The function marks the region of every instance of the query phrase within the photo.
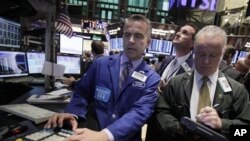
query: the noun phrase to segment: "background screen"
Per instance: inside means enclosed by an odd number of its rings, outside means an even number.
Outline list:
[[[3,47],[9,47],[20,48],[20,27],[21,27],[19,23],[16,23],[9,20],[4,19],[0,17],[0,46]]]
[[[172,41],[163,40],[155,39],[151,39],[151,43],[148,49],[148,52],[153,53],[161,54],[165,54],[170,55],[172,50]]]
[[[0,77],[10,77],[19,76],[28,75],[28,68],[25,54],[24,52],[20,52],[4,51],[0,51]]]
[[[64,74],[80,74],[80,56],[78,57],[72,56],[68,56],[58,55],[57,58],[57,64],[60,64],[65,66],[65,70]]]
[[[60,53],[64,53],[75,54],[82,55],[83,47],[83,39],[81,37],[73,36],[70,38],[69,38],[66,36],[62,34],[60,34]]]
[[[27,57],[28,65],[29,73],[32,74],[38,73],[42,73],[43,66],[45,59],[45,53],[33,52],[27,52]]]

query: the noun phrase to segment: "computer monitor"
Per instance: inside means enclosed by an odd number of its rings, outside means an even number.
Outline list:
[[[0,78],[9,77],[23,76],[28,75],[28,67],[26,58],[25,53],[26,52],[22,52],[6,51],[0,51]]]
[[[57,64],[60,64],[65,66],[65,70],[64,74],[80,74],[80,56],[69,56],[61,55],[57,55]]]
[[[26,53],[27,57],[28,65],[29,74],[41,74],[42,72],[43,67],[45,59],[45,53],[39,52],[28,52]]]
[[[232,59],[231,64],[235,64],[237,62],[237,58],[239,53],[239,51],[236,51]]]
[[[69,38],[66,36],[62,34],[60,34],[60,53],[61,53],[73,54],[82,55],[83,49],[83,41],[82,37],[74,36],[73,36],[70,38]]]
[[[240,51],[238,57],[238,59],[246,57],[248,53],[247,51]]]
[[[14,22],[10,20],[5,19],[0,17],[0,47],[7,47],[20,48],[20,37],[21,39],[20,31],[21,25],[18,23]]]
[[[123,50],[123,38],[111,38],[110,41],[110,50],[114,50],[121,51]]]
[[[170,55],[172,50],[172,41],[163,40],[157,39],[153,39],[152,38],[151,43],[148,49],[148,52],[151,53],[163,54]]]

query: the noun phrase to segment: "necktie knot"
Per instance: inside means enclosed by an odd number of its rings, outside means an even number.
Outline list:
[[[206,76],[205,75],[202,79],[203,81],[203,83],[208,83],[206,82],[210,79]]]

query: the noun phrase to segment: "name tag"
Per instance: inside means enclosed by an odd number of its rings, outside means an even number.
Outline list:
[[[96,88],[94,98],[101,101],[106,102],[108,102],[111,92],[111,90],[107,88],[98,86],[96,86]]]
[[[220,85],[223,90],[223,92],[228,92],[232,91],[232,90],[226,78],[227,77],[221,77],[217,79],[219,80],[218,81]]]
[[[145,83],[140,81],[134,81],[132,84],[132,86],[144,88],[145,87]]]
[[[191,69],[187,63],[185,62],[181,64],[182,68],[186,71],[185,72],[191,71]]]
[[[138,72],[134,71],[131,76],[134,78],[143,82],[145,82],[147,78],[147,76]]]

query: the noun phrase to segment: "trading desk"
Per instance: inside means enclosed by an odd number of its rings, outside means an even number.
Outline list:
[[[86,115],[86,121],[79,121],[78,123],[78,127],[80,128],[84,127],[89,128],[89,129],[99,131],[98,126],[93,109],[94,109],[93,106],[94,105],[90,106],[92,110]],[[9,103],[12,104],[16,104],[27,103],[26,100],[28,98],[32,95],[37,94],[43,94],[47,92],[43,86],[32,86],[32,90],[31,90],[23,95],[22,95],[11,102]],[[6,126],[12,124],[16,124],[20,122],[25,121],[26,119],[1,111],[0,112],[0,127]],[[64,110],[67,104],[63,103],[45,103],[43,104],[31,104],[33,105],[42,108],[50,110],[56,112],[60,113],[64,112]],[[47,122],[42,123],[37,125],[33,124],[39,129],[42,129],[44,125]]]

